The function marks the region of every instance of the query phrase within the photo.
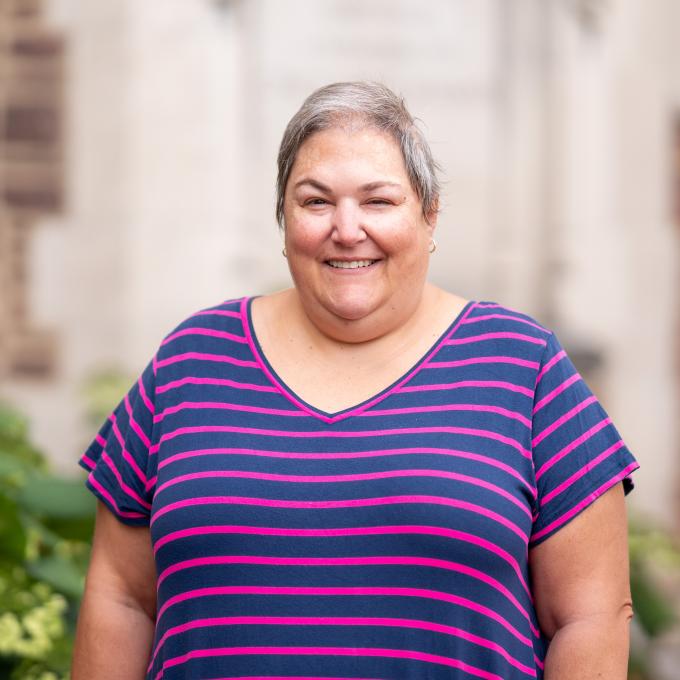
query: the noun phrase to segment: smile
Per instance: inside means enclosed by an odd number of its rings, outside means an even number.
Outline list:
[[[373,264],[379,260],[365,259],[367,260],[356,260],[352,261],[336,260],[328,260],[327,264],[334,268],[347,269],[353,269],[369,267]]]

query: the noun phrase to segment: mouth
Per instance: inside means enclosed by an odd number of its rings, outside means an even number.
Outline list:
[[[369,267],[380,261],[376,259],[350,260],[336,260],[332,259],[330,260],[326,260],[326,264],[333,268],[340,269],[361,269]]]

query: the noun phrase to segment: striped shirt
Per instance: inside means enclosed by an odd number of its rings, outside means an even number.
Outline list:
[[[529,582],[528,551],[558,530],[619,480],[632,489],[630,475],[638,466],[596,398],[589,391],[553,334],[526,316],[492,303],[469,302],[445,333],[407,374],[371,399],[335,414],[321,412],[294,394],[277,375],[260,348],[250,318],[250,299],[227,302],[192,316],[166,337],[150,364],[102,428],[80,462],[90,472],[87,485],[123,523],[150,527],[157,569],[158,613],[147,679],[210,678],[358,678],[522,680],[541,677],[547,642],[539,628]]]

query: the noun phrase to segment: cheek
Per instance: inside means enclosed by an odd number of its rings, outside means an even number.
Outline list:
[[[288,252],[293,253],[315,255],[326,239],[326,231],[321,225],[317,224],[312,220],[292,220],[287,223],[284,238]]]
[[[384,229],[377,229],[376,234],[380,233],[380,240],[386,251],[396,255],[403,255],[409,259],[419,259],[421,256],[426,257],[430,237],[427,229],[418,223],[412,224],[395,226],[383,225]]]

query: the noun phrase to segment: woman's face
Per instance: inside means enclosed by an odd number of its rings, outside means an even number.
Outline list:
[[[351,128],[336,127],[313,134],[300,148],[287,183],[284,202],[285,242],[290,270],[303,306],[310,317],[330,321],[355,321],[373,318],[377,321],[389,315],[396,318],[416,310],[425,282],[429,258],[428,250],[436,216],[424,219],[419,198],[411,186],[399,148],[391,136],[373,127]]]

